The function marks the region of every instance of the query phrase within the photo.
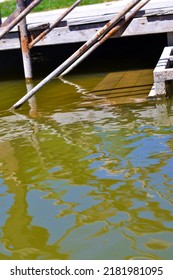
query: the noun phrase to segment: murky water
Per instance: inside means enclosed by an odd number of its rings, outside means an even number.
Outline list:
[[[173,106],[172,100],[161,103],[151,102],[145,100],[151,84],[151,72],[148,72],[148,80],[137,94],[136,89],[125,87],[114,90],[110,89],[111,77],[105,73],[92,75],[79,75],[69,76],[68,80],[54,79],[38,93],[35,98],[14,113],[7,110],[26,92],[24,81],[10,81],[0,82],[0,208],[1,215],[0,222],[0,259],[173,259]],[[129,80],[135,79],[137,74],[129,71]],[[133,97],[128,97],[133,92]],[[114,77],[119,74],[114,73]]]

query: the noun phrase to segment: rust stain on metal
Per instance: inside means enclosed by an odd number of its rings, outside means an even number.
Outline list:
[[[48,32],[44,31],[38,36],[39,41],[40,40],[44,39],[45,35],[47,35]]]
[[[28,41],[27,37],[23,37],[22,39],[21,37],[21,44],[23,52],[27,52],[28,50]]]

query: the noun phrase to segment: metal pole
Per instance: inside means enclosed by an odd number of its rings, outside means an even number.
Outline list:
[[[19,14],[19,12],[17,8],[15,11],[4,20],[1,26],[1,27],[5,27],[9,25],[7,24],[10,24]],[[26,7],[34,0],[25,0],[25,5]]]
[[[7,27],[19,14],[17,10],[17,9],[11,14],[2,22],[1,27]]]
[[[15,26],[30,12],[33,8],[39,4],[42,0],[33,0],[33,2],[31,2],[31,4],[22,12],[10,23],[9,24],[8,26],[3,28],[3,29],[0,33],[0,39],[6,34]]]
[[[116,37],[120,37],[130,23],[132,19],[139,10],[151,0],[144,0],[135,6],[135,8],[126,15],[125,16],[120,22],[119,21],[115,27],[114,27],[105,35],[97,42],[90,48],[81,56],[72,64],[63,72],[60,74],[60,78],[61,77],[67,74],[79,64],[95,50],[104,43],[107,39],[111,37],[116,33],[118,33]]]
[[[22,54],[23,61],[24,73],[26,81],[27,82],[29,82],[32,78],[32,65],[30,53],[29,46],[29,40],[27,27],[26,22],[26,17],[25,17],[20,21],[19,26],[20,42],[21,46]],[[23,0],[17,0],[17,9],[18,9],[20,13],[25,9],[25,1]]]
[[[71,65],[82,55],[95,43],[97,42],[99,38],[102,38],[105,34],[111,30],[118,21],[138,3],[142,0],[133,0],[106,24],[90,39],[63,63],[58,67],[51,73],[38,84],[29,92],[13,105],[11,109],[16,109],[18,108],[30,98],[42,87],[48,82],[56,76],[60,75],[62,73]]]
[[[29,45],[30,50],[37,42],[38,42],[42,39],[55,27],[56,27],[57,24],[67,15],[81,2],[81,0],[77,0],[71,7],[66,10],[65,11],[64,13],[60,15],[58,19],[57,19],[51,24],[50,24],[49,28],[48,28],[45,30],[40,34],[32,41],[31,42]]]

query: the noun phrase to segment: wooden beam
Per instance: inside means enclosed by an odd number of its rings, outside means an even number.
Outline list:
[[[129,1],[122,0],[120,1],[116,1],[77,7],[61,22],[61,25],[55,27],[44,39],[37,43],[37,46],[55,45],[58,44],[84,42],[88,40],[92,36],[112,17],[113,13],[117,13],[123,5]],[[137,14],[121,37],[127,36],[151,34],[169,33],[173,32],[173,0],[152,0]],[[50,11],[37,13],[32,13],[27,16],[28,27],[33,37],[34,35],[33,26],[40,28],[40,34],[42,31],[42,26],[51,24],[60,15],[66,10],[64,9]],[[0,50],[7,50],[19,48],[20,46],[18,39],[17,28],[13,28],[13,30],[0,41]]]

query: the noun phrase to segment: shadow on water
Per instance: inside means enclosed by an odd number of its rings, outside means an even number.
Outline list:
[[[0,85],[2,94],[0,98],[0,206],[1,210],[0,233],[0,259],[172,259],[173,212],[172,208],[173,182],[172,168],[173,160],[172,130],[173,126],[173,104],[171,99],[163,102],[151,102],[146,99],[147,94],[152,84],[152,70],[145,70],[88,74],[78,74],[70,75],[64,79],[55,79],[42,89],[38,95],[16,112],[4,111],[4,108],[10,108],[12,102],[22,96],[26,88],[24,81],[3,81]]]

